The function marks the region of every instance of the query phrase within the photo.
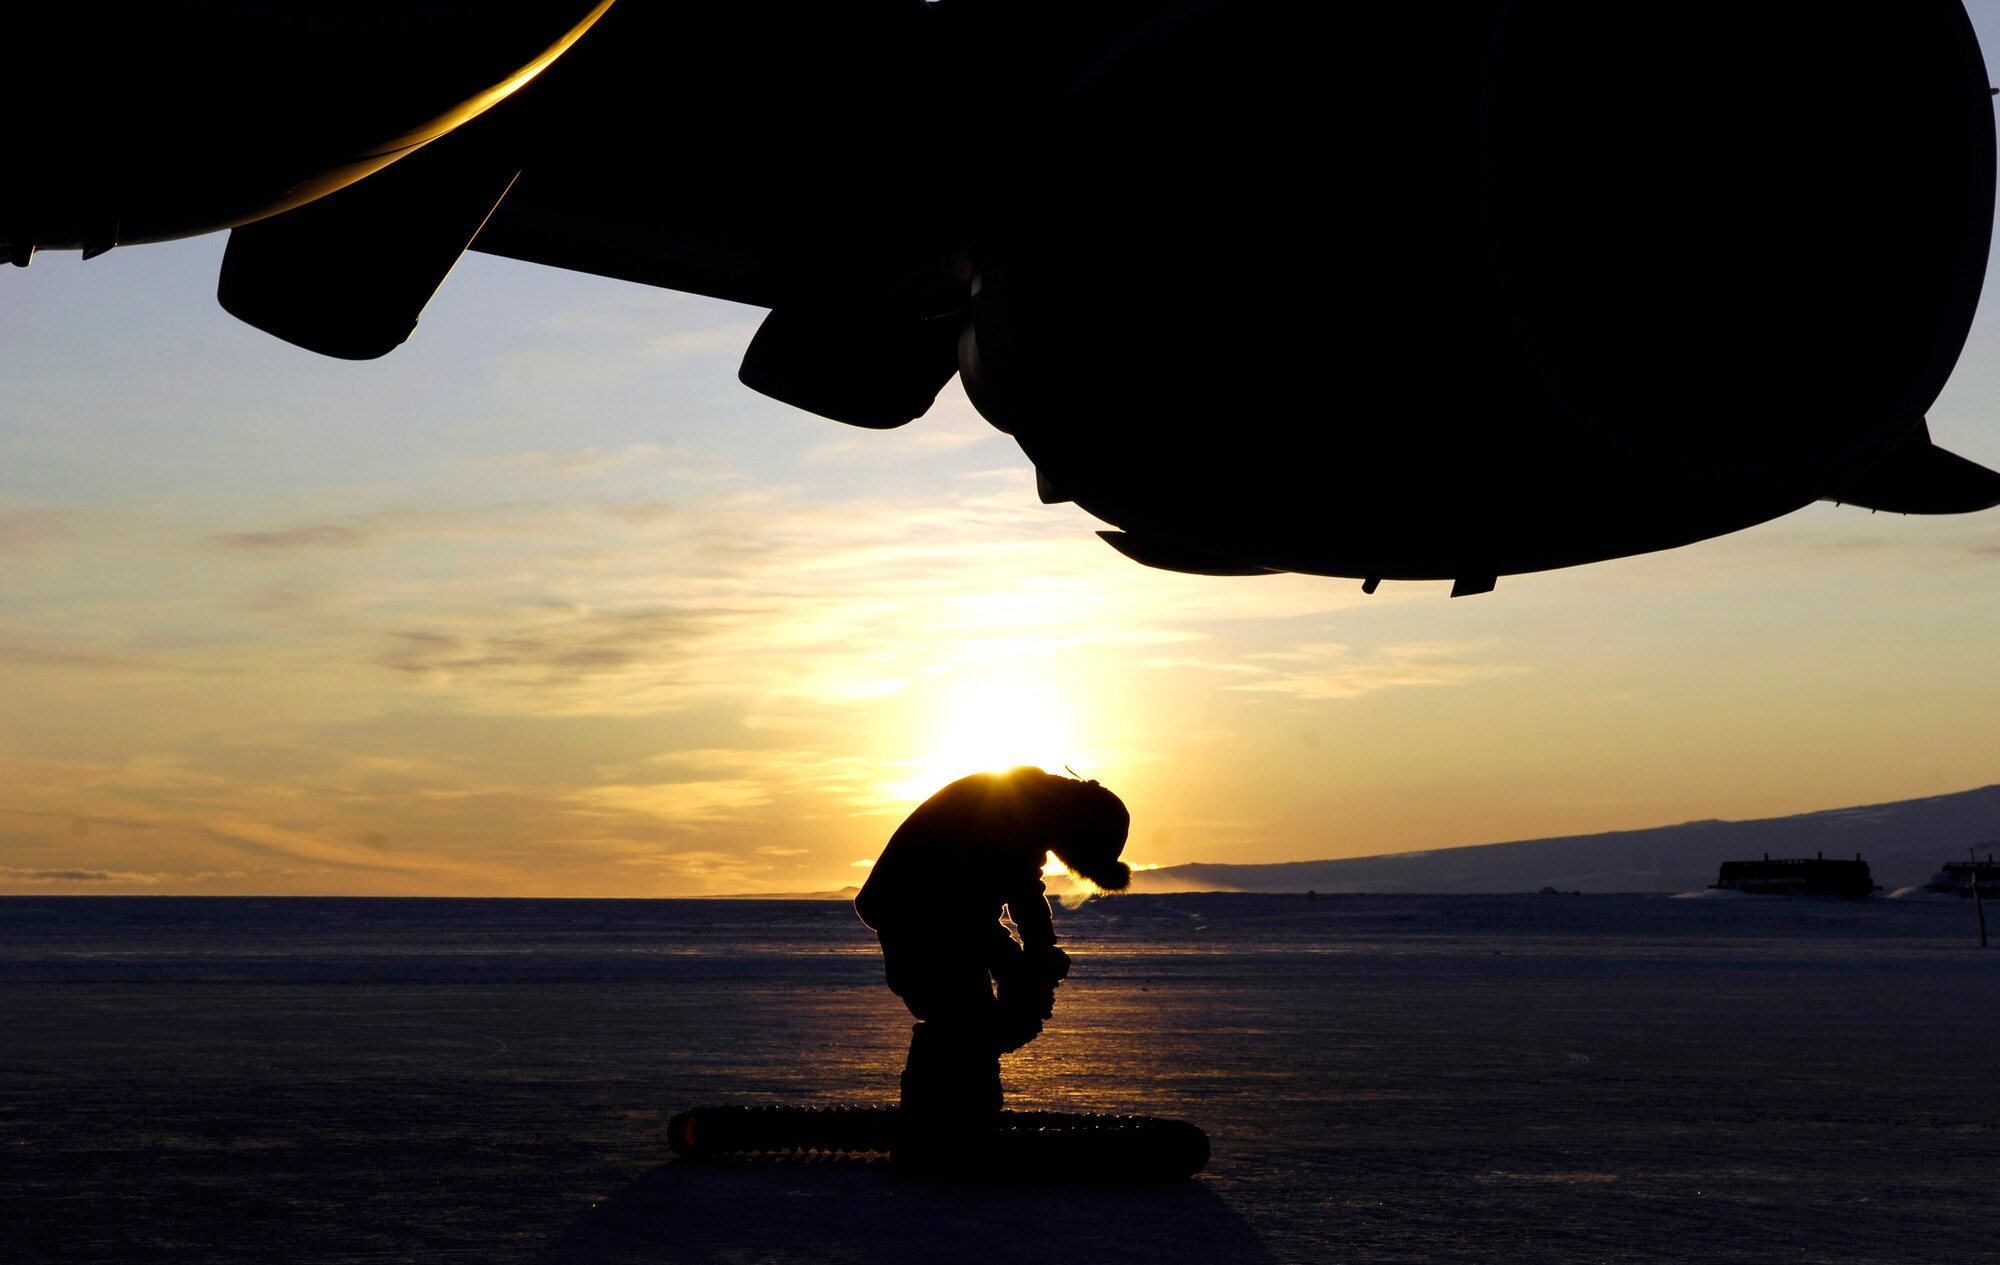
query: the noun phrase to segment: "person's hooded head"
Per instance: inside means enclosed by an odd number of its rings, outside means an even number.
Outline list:
[[[1119,858],[1129,833],[1130,814],[1119,797],[1095,781],[1054,777],[1049,785],[1050,802],[1047,825],[1050,839],[1049,848],[1070,872],[1107,891],[1122,891],[1129,885],[1131,870]]]

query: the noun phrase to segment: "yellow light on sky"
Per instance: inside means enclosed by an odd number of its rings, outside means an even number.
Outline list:
[[[1054,772],[1082,759],[1081,726],[1076,705],[1045,680],[1021,671],[982,674],[955,681],[941,691],[914,744],[920,753],[902,766],[906,774],[893,788],[895,798],[920,801],[948,782],[972,773],[1002,770],[1020,765],[1034,765]]]
[[[1724,540],[1589,568],[1504,579],[1495,594],[1453,601],[1441,585],[1359,585],[1302,575],[1218,580],[1144,570],[1104,547],[1081,509],[1039,504],[1026,457],[949,387],[930,414],[897,432],[853,431],[751,394],[734,377],[760,312],[481,256],[463,261],[409,344],[378,363],[324,361],[233,322],[213,302],[220,238],[10,269],[0,332],[0,892],[648,896],[827,891],[854,883],[913,805],[964,774],[1025,764],[1101,780],[1133,809],[1132,866],[1329,858],[1829,808],[1967,789],[2000,777],[2000,513],[1930,520],[1816,507]],[[1929,420],[1941,443],[2000,467],[2000,290]]]

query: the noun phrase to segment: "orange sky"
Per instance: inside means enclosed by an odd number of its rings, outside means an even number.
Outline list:
[[[1126,795],[1138,864],[1320,858],[1793,811],[1943,792],[2000,781],[2000,514],[1923,522],[1821,506],[1730,539],[1641,559],[1502,581],[1495,594],[1447,601],[1444,585],[1390,584],[1370,598],[1354,582],[1298,577],[1198,579],[1143,570],[1103,546],[1080,510],[1038,504],[1026,460],[951,388],[931,415],[897,433],[853,431],[754,396],[733,381],[756,311],[475,256],[464,261],[408,346],[370,365],[323,361],[232,322],[212,302],[220,238],[116,252],[88,263],[48,254],[6,280],[0,440],[0,892],[666,895],[849,885],[921,793],[982,764],[1067,764]],[[1930,424],[1946,446],[2000,466],[2000,326],[1989,311]]]

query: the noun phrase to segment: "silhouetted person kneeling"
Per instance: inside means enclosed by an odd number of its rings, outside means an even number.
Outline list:
[[[903,999],[916,1019],[902,1085],[902,1117],[910,1130],[935,1139],[989,1122],[1003,1104],[997,1057],[1031,1042],[1051,1015],[1055,988],[1068,972],[1069,960],[1057,944],[1042,881],[1044,857],[1051,851],[1070,870],[1106,890],[1123,890],[1131,870],[1118,859],[1129,830],[1129,813],[1117,796],[1099,785],[1022,766],[1003,773],[978,773],[947,785],[915,810],[891,837],[855,901],[858,914],[880,937],[888,986]],[[1018,944],[999,920],[1004,905],[1021,935]]]

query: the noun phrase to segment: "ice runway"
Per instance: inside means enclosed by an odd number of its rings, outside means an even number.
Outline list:
[[[1045,1037],[1008,1062],[1010,1106],[1179,1115],[1207,1128],[1216,1154],[1203,1178],[1171,1187],[977,1187],[905,1177],[870,1165],[710,1169],[669,1162],[664,1126],[675,1110],[702,1103],[883,1101],[892,1097],[909,1019],[882,986],[872,942],[844,907],[814,903],[0,900],[0,1237],[8,1261],[1247,1261],[1682,1261],[1959,1262],[1998,1259],[1990,1205],[2000,1134],[1989,1086],[2000,1041],[2000,950],[1978,950],[1971,910],[1955,904],[1589,897],[1177,897],[1125,897],[1059,919],[1078,964]]]

